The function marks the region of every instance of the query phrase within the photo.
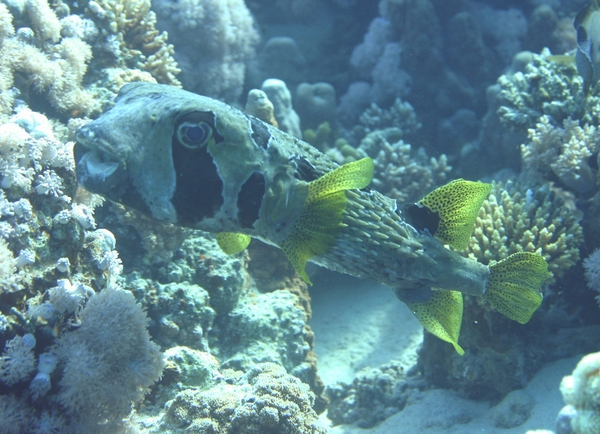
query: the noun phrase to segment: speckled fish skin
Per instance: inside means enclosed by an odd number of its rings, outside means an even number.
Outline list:
[[[76,153],[78,178],[84,187],[109,199],[137,209],[155,219],[212,232],[231,232],[244,233],[274,245],[280,245],[289,234],[306,200],[309,182],[340,166],[313,147],[267,124],[223,103],[164,85],[134,83],[123,87],[113,108],[78,131]],[[403,219],[395,201],[369,189],[346,191],[347,203],[342,229],[333,246],[323,255],[310,260],[331,269],[387,285],[404,301],[418,301],[428,298],[432,288],[451,289],[474,295],[483,295],[490,271],[488,267],[456,254],[428,233],[421,233]],[[173,148],[178,145],[176,129],[181,127],[182,119],[195,117],[212,120],[215,138],[206,146],[207,153],[197,170],[178,173],[185,163]],[[181,192],[185,183],[199,184],[205,180],[208,184]],[[220,186],[215,173],[222,182]]]

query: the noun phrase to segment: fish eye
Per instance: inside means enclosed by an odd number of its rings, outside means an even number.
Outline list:
[[[177,131],[177,138],[182,145],[190,149],[198,149],[205,145],[212,139],[213,133],[213,128],[207,123],[202,121],[198,122],[189,122],[187,121],[180,124]]]

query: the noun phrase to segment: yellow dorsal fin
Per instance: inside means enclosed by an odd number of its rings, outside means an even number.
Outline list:
[[[462,295],[459,291],[447,290],[434,290],[431,298],[424,302],[419,302],[409,303],[408,306],[426,330],[442,340],[451,343],[459,355],[464,355],[464,350],[458,344],[463,312],[463,300]]]
[[[424,197],[418,204],[425,207],[439,215],[439,224],[434,236],[444,243],[456,249],[463,249],[467,247],[480,207],[492,188],[491,184],[468,181],[461,179],[457,179],[433,191]]]
[[[523,324],[527,323],[542,301],[541,285],[549,277],[548,264],[541,255],[527,252],[517,252],[490,266],[490,274],[485,292],[483,296],[492,306],[495,310],[511,319]]]
[[[238,253],[244,250],[249,244],[251,240],[250,236],[245,234],[229,232],[220,232],[215,234],[217,243],[224,253],[231,255]]]
[[[374,168],[373,162],[369,157],[346,164],[309,183],[307,199],[290,234],[281,244],[281,248],[297,272],[305,282],[312,284],[305,270],[306,262],[313,257],[324,254],[335,242],[340,230],[347,201],[344,191],[351,189],[358,189],[366,187],[372,179]]]

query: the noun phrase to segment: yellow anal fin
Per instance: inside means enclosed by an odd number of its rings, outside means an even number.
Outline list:
[[[251,240],[250,236],[245,234],[229,232],[220,232],[215,234],[217,243],[224,253],[231,255],[238,253],[246,249],[249,244]]]
[[[542,256],[534,253],[521,252],[515,253],[500,261],[490,266],[490,273],[486,290],[483,296],[495,310],[511,319],[523,324],[527,323],[542,301],[541,285],[549,276],[548,265]]]
[[[463,300],[462,295],[459,291],[447,290],[434,290],[431,298],[424,302],[419,302],[409,303],[408,306],[426,330],[442,340],[451,343],[456,351],[460,356],[464,355],[464,351],[458,343],[462,319],[463,309]]]
[[[433,191],[424,197],[418,204],[425,207],[439,215],[439,224],[434,236],[444,243],[456,249],[463,249],[467,247],[480,207],[492,188],[491,184],[468,181],[461,179],[457,179]]]
[[[305,282],[312,284],[304,269],[308,260],[315,256],[324,254],[335,242],[340,230],[347,200],[344,190],[365,188],[371,181],[373,176],[374,166],[373,162],[369,157],[346,164],[309,183],[307,199],[289,236],[284,240],[280,246],[297,272]]]

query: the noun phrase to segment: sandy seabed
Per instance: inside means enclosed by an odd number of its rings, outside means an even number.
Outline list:
[[[418,348],[422,340],[423,332],[422,327],[404,304],[397,300],[392,290],[329,272],[319,272],[311,291],[313,315],[310,324],[315,334],[315,350],[317,354],[319,374],[327,385],[339,382],[350,383],[358,371],[367,367],[377,367],[393,360],[399,361],[408,369],[416,363]],[[577,356],[547,364],[537,373],[524,390],[535,398],[535,405],[529,419],[519,427],[508,429],[494,427],[493,408],[491,402],[466,400],[451,390],[434,389],[421,392],[408,402],[404,409],[375,427],[364,429],[349,425],[332,426],[324,413],[319,422],[333,434],[457,434],[484,433],[523,434],[531,430],[542,432],[553,432],[557,415],[564,404],[559,388],[562,378],[570,374],[582,356]],[[465,412],[469,412],[468,423],[455,422],[463,420]]]

